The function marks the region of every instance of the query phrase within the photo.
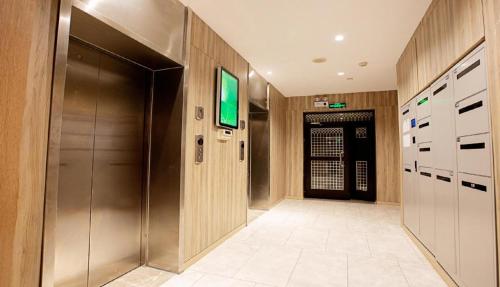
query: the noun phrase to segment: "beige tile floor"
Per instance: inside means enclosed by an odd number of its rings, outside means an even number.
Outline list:
[[[262,214],[251,223],[182,274],[176,275],[145,267],[140,268],[113,282],[108,286],[117,287],[268,287],[276,286],[305,287],[339,286],[350,287],[441,287],[446,285],[399,226],[400,218],[399,207],[346,201],[305,200],[301,201],[285,200],[270,211]]]

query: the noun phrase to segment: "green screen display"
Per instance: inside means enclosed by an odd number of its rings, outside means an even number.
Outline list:
[[[219,116],[220,124],[224,126],[236,128],[238,127],[238,79],[229,73],[222,69],[221,74],[220,93],[220,112]]]

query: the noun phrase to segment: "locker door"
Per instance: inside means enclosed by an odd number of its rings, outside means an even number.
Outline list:
[[[414,127],[416,126],[414,101],[413,100],[401,108],[401,119],[402,123],[401,130],[402,139],[401,140],[402,146],[403,160],[403,164],[409,165],[413,166],[416,159],[415,148],[415,141],[414,137],[416,132]]]
[[[405,165],[403,172],[403,185],[404,207],[404,223],[410,230],[414,235],[418,235],[419,231],[419,221],[418,198],[418,190],[415,186],[415,176],[416,174],[411,166]]]
[[[457,249],[458,215],[458,197],[455,173],[451,171],[435,170],[434,187],[436,202],[436,241],[435,254],[438,261],[448,273],[455,277],[457,274]]]
[[[443,78],[431,87],[432,97],[432,128],[433,150],[433,166],[435,169],[448,170],[452,171],[456,170],[456,151],[454,147],[456,143],[455,131],[454,102],[452,82],[449,74]]]
[[[495,224],[494,197],[491,178],[459,173],[458,177],[459,199],[459,233],[460,267],[460,277],[467,287],[491,287],[496,286],[496,241]]]
[[[433,177],[433,170],[430,168],[425,168],[421,167],[423,168],[419,168],[418,179],[419,198],[420,230],[419,238],[429,250],[430,252],[434,253],[435,233],[435,198],[433,182],[432,175]]]
[[[431,96],[430,89],[428,89],[419,94],[416,98],[416,110],[417,120],[421,120],[422,119],[430,116],[431,114]]]

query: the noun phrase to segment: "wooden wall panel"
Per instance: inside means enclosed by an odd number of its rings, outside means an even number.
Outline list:
[[[247,149],[248,143],[248,130],[235,130],[232,138],[226,142],[217,140],[217,129],[214,121],[215,105],[215,93],[216,67],[222,65],[240,79],[240,119],[248,122],[247,85],[248,63],[213,31],[198,17],[193,12],[192,17],[191,45],[188,50],[190,54],[186,118],[186,138],[184,214],[184,262],[188,261],[209,248],[222,238],[246,223],[248,166],[247,158],[243,161],[239,161],[239,141],[244,141]],[[200,164],[194,164],[195,135],[204,135],[204,162]],[[196,105],[204,107],[205,115],[203,120],[197,121],[194,114]]]
[[[418,81],[418,90],[421,91],[427,87],[476,46],[484,39],[484,24],[482,6],[481,0],[434,0],[430,6],[416,30],[415,35],[417,59]],[[405,91],[405,80],[402,78],[398,80],[398,90]],[[410,47],[407,47],[401,58],[403,61],[405,55]],[[402,100],[407,100],[404,91]],[[403,67],[397,68],[402,71],[407,70]],[[399,65],[403,65],[401,61]]]
[[[412,37],[400,58],[397,64],[397,83],[400,106],[406,102],[418,93],[419,88],[418,75],[417,61],[416,46],[416,42],[415,37]]]
[[[57,9],[57,1],[47,0],[39,1],[7,0],[0,2],[0,69],[0,159],[0,232],[0,286],[12,287],[23,286],[38,286],[41,256],[46,160],[51,80]]]
[[[377,202],[383,202],[400,203],[400,195],[398,122],[398,100],[396,91],[387,91],[385,92],[372,92],[345,94],[326,95],[330,102],[346,102],[349,110],[362,110],[371,109],[375,110],[376,132],[377,181]],[[287,123],[287,197],[300,199],[303,198],[303,152],[304,148],[303,141],[303,113],[313,111],[330,111],[332,110],[322,108],[318,109],[313,107],[313,102],[314,96],[308,97],[298,97],[288,98]]]
[[[487,53],[488,77],[488,83],[489,103],[492,117],[491,121],[493,146],[494,166],[495,193],[496,203],[497,242],[497,246],[500,246],[500,0],[483,0],[484,7],[485,25],[485,33]],[[497,248],[498,256],[500,259],[500,248]],[[499,274],[500,272],[500,264],[499,267]]]
[[[274,86],[270,85],[269,88],[269,104],[270,134],[270,204],[271,206],[277,203],[286,197],[286,139],[287,124],[286,120],[287,112],[287,100]]]

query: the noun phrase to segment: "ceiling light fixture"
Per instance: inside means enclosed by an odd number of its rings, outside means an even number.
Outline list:
[[[368,64],[368,62],[364,61],[357,64],[361,67],[366,67]]]
[[[254,76],[255,75],[255,71],[251,70],[253,71],[250,71],[249,76],[250,78]]]
[[[267,74],[268,75],[272,75],[274,73],[272,71],[268,71]]]
[[[335,41],[337,42],[341,42],[345,39],[344,35],[340,34],[339,34],[335,36]]]
[[[317,64],[322,63],[323,63],[327,62],[327,58],[323,57],[319,57],[321,58],[316,58],[312,60],[312,62]]]
[[[346,74],[343,72],[338,72],[337,75],[339,76],[343,76]]]

